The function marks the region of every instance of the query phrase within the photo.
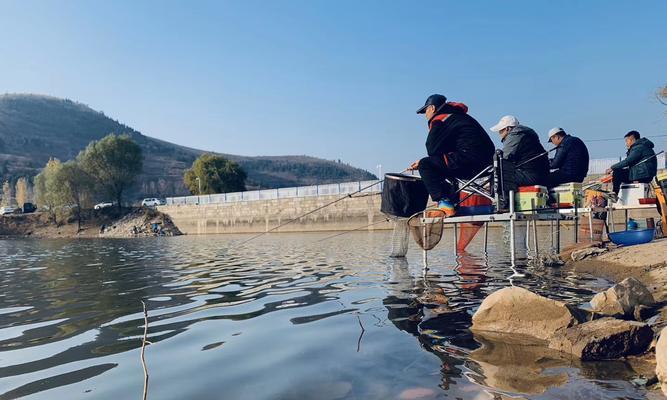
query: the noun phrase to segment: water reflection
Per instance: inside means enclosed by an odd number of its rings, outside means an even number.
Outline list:
[[[431,253],[428,273],[424,275],[419,252],[411,248],[408,259],[389,259],[389,233],[357,233],[317,244],[322,235],[270,235],[246,247],[235,246],[241,239],[227,236],[166,238],[139,240],[40,241],[32,240],[0,241],[0,398],[131,398],[141,393],[143,378],[138,356],[143,331],[142,298],[149,304],[149,338],[153,344],[146,350],[151,373],[151,397],[163,399],[204,398],[300,399],[445,397],[486,398],[509,395],[563,397],[565,393],[587,392],[602,396],[636,396],[638,392],[626,383],[634,372],[620,363],[612,374],[599,366],[564,364],[556,357],[548,357],[475,338],[468,330],[472,313],[487,294],[509,284],[508,261],[500,238],[491,239],[487,255],[471,244],[470,253],[452,257],[447,239]],[[551,270],[538,270],[520,260],[518,267],[526,277],[513,282],[552,297],[572,301],[586,298],[603,283]]]

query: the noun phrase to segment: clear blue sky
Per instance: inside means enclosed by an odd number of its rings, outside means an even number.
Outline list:
[[[424,153],[426,121],[414,112],[429,94],[437,92],[469,105],[471,113],[487,128],[505,114],[513,114],[544,136],[550,127],[560,126],[584,139],[616,139],[632,128],[646,135],[667,134],[667,109],[654,98],[656,88],[667,83],[667,1],[444,1],[418,2],[358,1],[9,1],[0,0],[0,92],[31,92],[69,98],[84,103],[153,137],[207,150],[246,155],[308,154],[329,159],[340,159],[372,171],[379,162],[388,170],[399,170]],[[593,157],[617,156],[623,153],[622,140],[589,142]],[[665,139],[655,139],[659,148],[664,148]]]

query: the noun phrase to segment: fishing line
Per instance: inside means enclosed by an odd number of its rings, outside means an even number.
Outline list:
[[[390,222],[392,220],[389,218],[385,217],[385,219],[380,221],[376,222],[356,228],[342,232],[341,232],[337,234],[326,237],[315,242],[316,243],[322,242],[327,240],[347,234],[353,232],[367,228],[382,223],[386,222]]]
[[[352,196],[381,183],[384,182],[384,178],[370,185],[364,187],[352,193],[346,194],[346,195],[335,200],[325,204],[297,217],[291,219],[273,228],[258,234],[240,243],[242,245],[247,243],[253,240],[278,229],[301,219],[325,208],[335,204],[348,198],[352,198]],[[402,171],[398,173],[401,173],[407,171],[407,168]]]

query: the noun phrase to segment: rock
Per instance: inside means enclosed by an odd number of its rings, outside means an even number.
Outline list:
[[[645,321],[649,319],[656,314],[657,310],[653,307],[651,307],[643,305],[639,305],[634,308],[633,313],[633,318],[637,321]]]
[[[558,255],[552,254],[544,254],[540,256],[539,261],[539,265],[546,267],[553,267],[551,268],[558,267],[564,265],[564,263],[560,258]]]
[[[580,261],[590,257],[596,256],[604,253],[608,251],[606,248],[590,247],[583,249],[574,251],[571,253],[571,257],[572,261]]]
[[[655,301],[652,295],[640,281],[635,278],[630,277],[613,286],[606,291],[596,294],[590,302],[593,310],[598,313],[611,316],[625,316],[629,317],[633,315],[637,306],[653,306]]]
[[[519,287],[507,287],[493,293],[484,300],[473,317],[471,330],[481,332],[494,332],[514,335],[518,334],[525,335],[544,340],[548,340],[555,332],[573,326],[579,322],[573,313],[564,303],[548,299]]]
[[[613,359],[630,355],[637,355],[646,351],[653,337],[653,330],[646,324],[634,321],[627,321],[610,318],[603,318],[574,326],[565,330],[552,338],[549,343],[549,347],[572,355],[585,361]]]
[[[656,346],[656,374],[660,382],[663,393],[667,396],[667,328],[663,328],[662,330]]]
[[[599,248],[603,246],[602,242],[582,242],[584,243],[579,243],[568,246],[562,249],[559,256],[562,260],[570,260],[573,252],[584,249],[593,248]]]

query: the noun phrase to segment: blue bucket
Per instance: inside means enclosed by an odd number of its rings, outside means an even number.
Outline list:
[[[629,230],[618,232],[613,232],[608,234],[609,238],[614,244],[622,246],[629,246],[647,243],[651,242],[654,238],[655,234],[655,228],[649,228],[651,229],[635,230]]]

